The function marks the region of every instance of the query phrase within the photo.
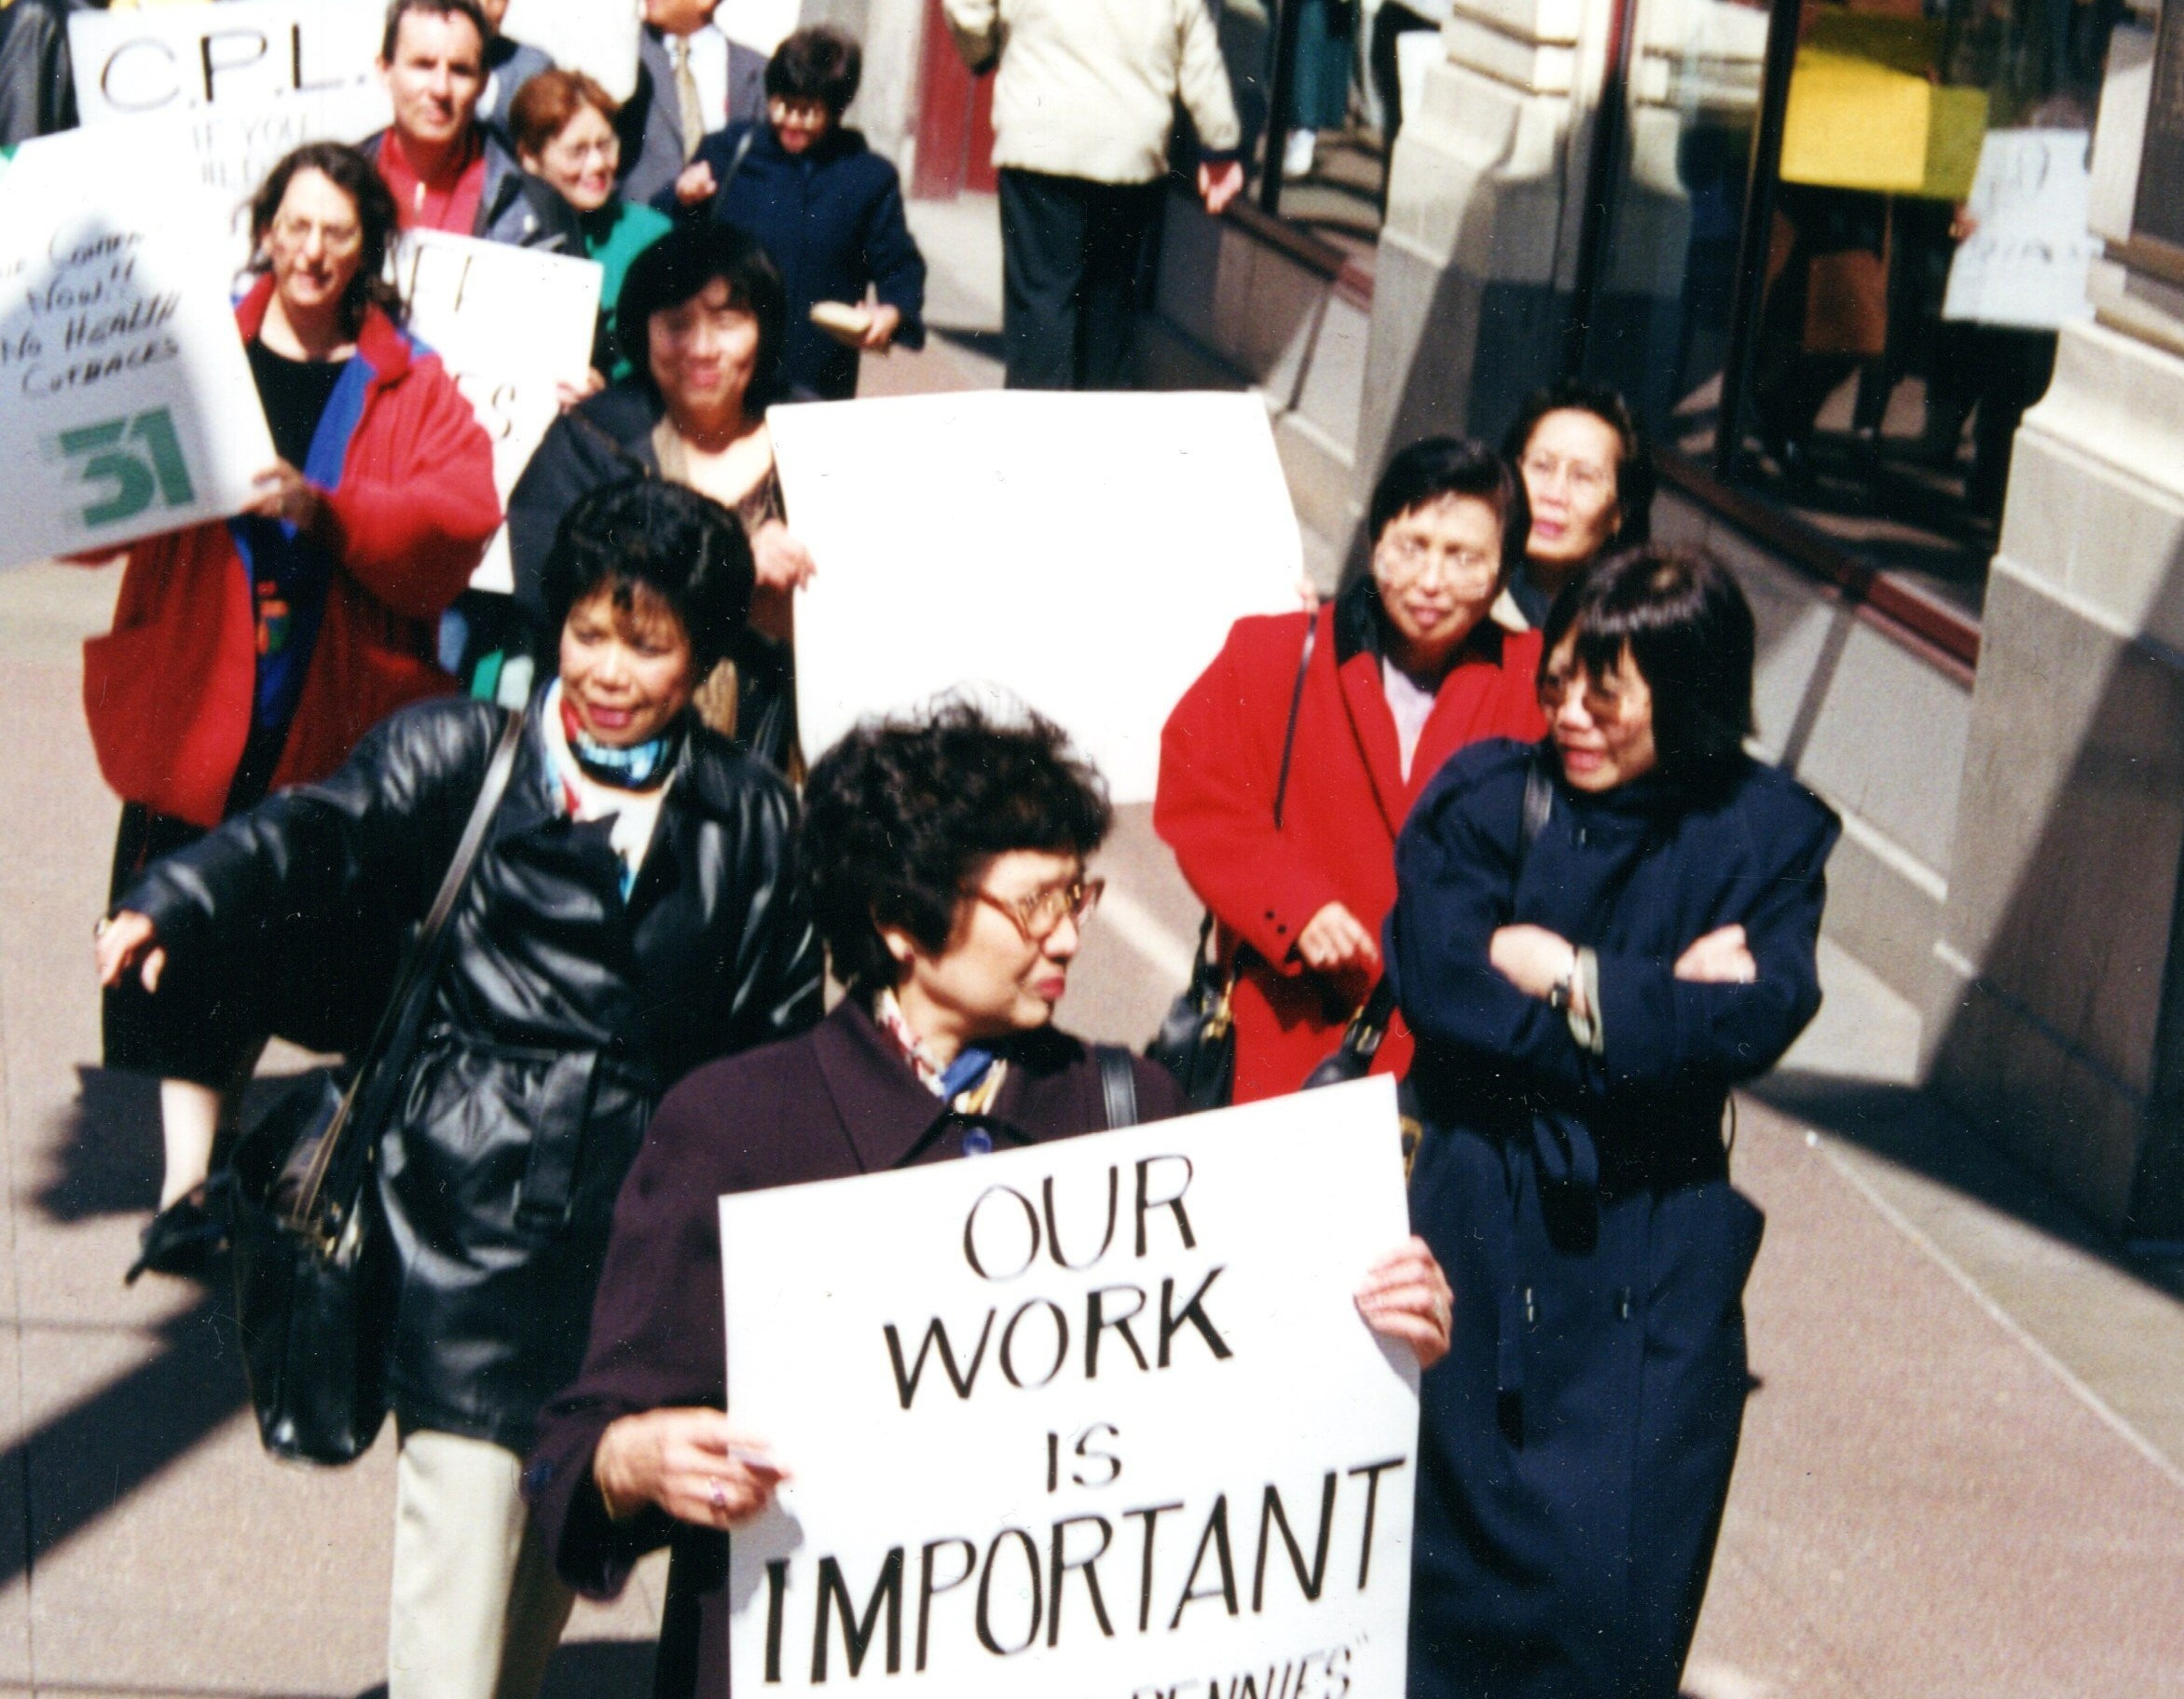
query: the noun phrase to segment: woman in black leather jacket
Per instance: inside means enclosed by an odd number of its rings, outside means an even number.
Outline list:
[[[571,508],[546,567],[546,595],[560,638],[559,676],[533,701],[516,770],[455,918],[432,1022],[378,1159],[379,1195],[398,1265],[388,1379],[402,1434],[391,1658],[391,1692],[532,1692],[570,1601],[527,1531],[517,1478],[542,1402],[579,1369],[614,1200],[660,1093],[696,1065],[804,1029],[820,1012],[821,962],[793,856],[794,801],[779,776],[696,723],[690,692],[743,626],[754,578],[749,545],[732,514],[691,490],[653,480],[595,490]],[[210,949],[263,915],[357,902],[402,925],[428,907],[483,780],[503,710],[450,699],[408,708],[379,725],[332,778],[279,794],[150,871],[127,893],[100,939],[103,978],[136,971],[154,989],[166,952]]]

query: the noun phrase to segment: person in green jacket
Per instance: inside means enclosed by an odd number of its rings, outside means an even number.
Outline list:
[[[599,319],[594,348],[592,391],[631,375],[615,338],[616,309],[624,279],[635,258],[671,227],[671,219],[649,206],[623,199],[615,191],[621,149],[615,126],[619,105],[597,81],[583,73],[556,68],[537,73],[525,83],[510,108],[509,123],[523,167],[553,186],[578,214],[586,254],[603,267]]]

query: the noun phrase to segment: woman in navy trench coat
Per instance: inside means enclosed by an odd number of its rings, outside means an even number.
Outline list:
[[[1451,1356],[1423,1380],[1409,1690],[1411,1698],[1673,1699],[1701,1601],[1735,1454],[1748,1382],[1740,1295],[1761,1237],[1762,1215],[1729,1185],[1723,1121],[1728,1089],[1770,1068],[1819,1007],[1815,949],[1835,817],[1791,778],[1745,756],[1754,647],[1751,610],[1729,576],[1708,561],[1642,549],[1606,563],[1559,600],[1546,624],[1540,686],[1551,735],[1536,748],[1499,740],[1461,752],[1421,801],[1397,845],[1398,899],[1387,929],[1388,965],[1420,1048],[1412,1074],[1426,1124],[1411,1186],[1414,1224],[1446,1267],[1458,1299]]]

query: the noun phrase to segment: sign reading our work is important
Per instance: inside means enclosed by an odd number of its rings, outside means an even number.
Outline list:
[[[596,262],[433,232],[405,234],[394,264],[401,292],[409,305],[409,330],[441,357],[492,440],[497,487],[503,504],[559,409],[560,386],[580,387],[588,372],[603,271]],[[513,585],[505,527],[491,545],[473,582],[480,589],[506,591]]]
[[[773,1509],[732,1539],[732,1684],[737,1694],[854,1691],[965,1699],[1401,1699],[1418,1412],[1415,1360],[1369,1333],[1352,1299],[1365,1270],[1408,1233],[1394,1089],[1380,1079],[1231,1110],[888,1173],[721,1199],[731,1414],[792,1473]]]
[[[9,467],[8,514],[0,563],[18,564],[58,554],[91,552],[239,511],[275,456],[230,305],[215,238],[198,222],[174,215],[192,197],[187,158],[139,152],[125,128],[67,132],[25,144],[0,175],[0,462]]]
[[[389,123],[390,105],[375,67],[384,8],[360,0],[207,0],[132,10],[76,10],[70,19],[70,43],[79,111],[85,126],[158,116],[175,119],[181,143],[194,154],[203,183],[234,204],[254,192],[273,164],[297,145],[312,141],[359,142]]]

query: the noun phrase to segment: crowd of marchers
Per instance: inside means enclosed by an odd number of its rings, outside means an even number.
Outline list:
[[[763,62],[708,29],[715,0],[649,0],[632,98],[501,33],[507,0],[392,0],[379,54],[393,123],[358,146],[315,142],[279,161],[247,207],[254,258],[234,312],[277,455],[248,510],[131,546],[111,630],[86,645],[86,702],[102,772],[123,803],[97,953],[106,1064],[158,1077],[165,1182],[130,1278],[221,1271],[245,1186],[232,1162],[242,1089],[272,1035],[368,1062],[381,1078],[356,1219],[379,1247],[364,1325],[399,1443],[388,1661],[391,1695],[532,1696],[577,1595],[611,1596],[647,1552],[673,1550],[655,1691],[727,1692],[729,1532],[768,1507],[781,1471],[727,1402],[717,1201],[724,1194],[937,1162],[1297,1091],[1330,1062],[1399,1080],[1414,1236],[1361,1276],[1359,1323],[1414,1352],[1422,1370],[1408,1671],[1414,1697],[1675,1695],[1720,1528],[1748,1386],[1741,1299],[1762,1219],[1729,1182],[1729,1092],[1774,1064],[1819,1007],[1815,956],[1834,816],[1751,754],[1754,619],[1735,581],[1711,560],[1651,544],[1649,452],[1614,392],[1572,381],[1536,395],[1498,445],[1435,437],[1391,457],[1366,515],[1368,565],[1329,599],[1240,622],[1166,720],[1153,823],[1208,911],[1199,970],[1151,1059],[1079,1043],[1054,1018],[1104,887],[1092,864],[1112,823],[1105,783],[1054,724],[952,700],[805,752],[793,714],[794,597],[815,569],[774,469],[769,405],[855,394],[861,354],[922,343],[924,271],[894,169],[845,125],[860,53],[837,29],[800,29]],[[1133,302],[1180,103],[1196,130],[1195,186],[1216,212],[1240,186],[1235,111],[1203,0],[944,0],[966,61],[994,74],[1011,384],[1101,388],[1126,380]],[[389,256],[419,228],[591,257],[604,275],[593,363],[501,507],[487,436],[438,358],[407,333]],[[504,518],[514,594],[469,588]]]

